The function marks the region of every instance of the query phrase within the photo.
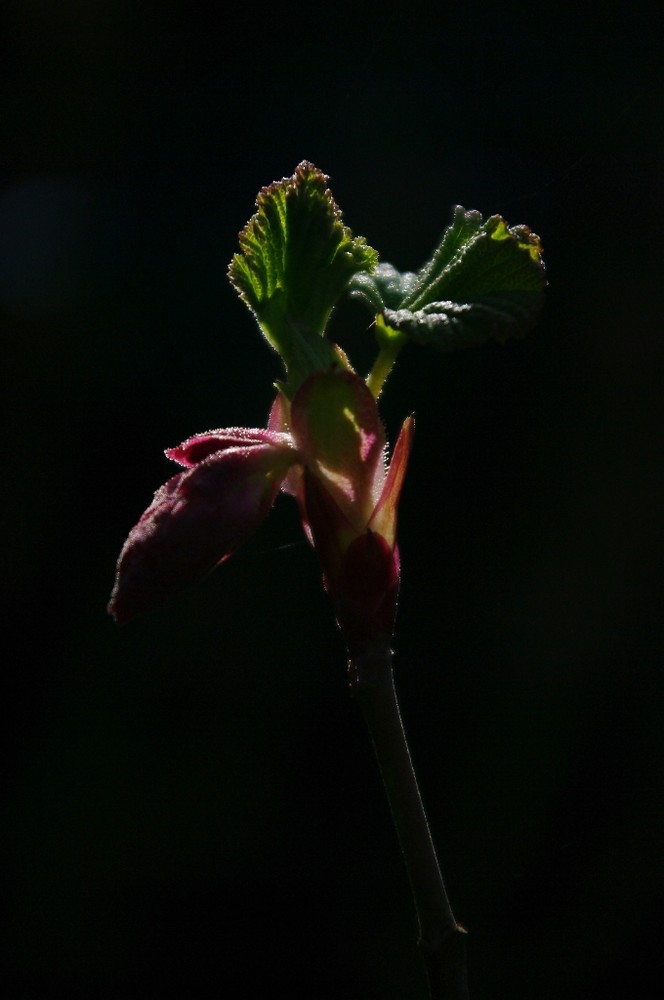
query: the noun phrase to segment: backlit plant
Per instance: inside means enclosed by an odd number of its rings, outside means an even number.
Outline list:
[[[419,272],[399,273],[345,226],[327,185],[327,177],[306,161],[291,176],[262,189],[257,198],[257,210],[240,235],[240,250],[229,266],[230,280],[255,317],[265,337],[281,357],[285,368],[265,427],[220,429],[198,434],[165,454],[183,469],[160,488],[121,549],[109,611],[120,623],[154,607],[222,563],[263,521],[281,490],[297,501],[304,532],[318,555],[324,582],[349,651],[348,682],[368,722],[411,883],[420,926],[420,942],[433,1000],[458,1000],[468,996],[465,962],[465,931],[456,922],[442,880],[404,734],[393,682],[391,649],[400,576],[396,514],[414,432],[414,418],[406,417],[390,457],[376,401],[400,351],[409,342],[448,351],[523,335],[536,321],[546,284],[539,240],[526,226],[509,227],[499,215],[483,221],[479,213],[457,207],[435,253]],[[347,293],[365,303],[374,315],[378,356],[366,378],[357,373],[345,353],[325,336],[334,305]]]

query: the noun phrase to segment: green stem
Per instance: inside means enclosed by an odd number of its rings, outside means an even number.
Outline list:
[[[376,318],[376,334],[380,349],[371,371],[367,377],[366,382],[375,399],[377,399],[400,351],[407,338],[402,333],[391,328],[385,323],[380,313]]]
[[[366,382],[374,397],[377,399],[381,392],[384,384],[393,366],[395,360],[399,352],[401,344],[381,349],[367,378]]]
[[[468,1000],[465,951],[466,932],[455,920],[439,867],[402,723],[392,672],[392,653],[386,643],[352,649],[348,671],[351,692],[362,710],[372,739],[410,881],[420,928],[419,944],[426,964],[431,1000]]]

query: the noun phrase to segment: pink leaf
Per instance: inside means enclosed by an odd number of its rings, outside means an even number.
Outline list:
[[[357,530],[363,530],[379,498],[385,475],[384,462],[385,437],[374,397],[360,377],[346,370],[330,370],[312,376],[304,382],[294,397],[291,407],[291,424],[294,441],[302,453],[308,468],[324,482],[327,489]]]
[[[157,492],[152,503],[129,534],[119,558],[115,585],[108,610],[120,623],[150,609],[204,575],[226,558],[253,532],[267,515],[294,454],[292,448],[266,443],[251,443],[242,448],[233,447],[210,454],[193,469],[176,475]]]
[[[292,440],[290,435],[269,429],[257,428],[229,428],[210,431],[200,435],[193,436],[174,448],[166,449],[165,454],[171,459],[184,467],[191,468],[197,465],[211,455],[216,452],[238,447],[243,448],[251,445],[265,443],[277,446],[289,445]]]
[[[370,529],[381,534],[390,546],[394,546],[396,538],[397,509],[410,454],[414,432],[414,418],[411,416],[405,420],[396,443],[388,471],[379,500],[369,522]]]
[[[335,602],[338,623],[348,643],[392,637],[396,613],[399,584],[399,553],[379,534],[368,530],[356,538],[346,551],[335,594]]]

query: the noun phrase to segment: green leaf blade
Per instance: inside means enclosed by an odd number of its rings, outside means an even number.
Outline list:
[[[474,346],[491,339],[501,342],[513,337],[522,337],[535,324],[541,308],[546,281],[539,238],[525,226],[509,227],[505,220],[496,215],[483,222],[481,214],[456,206],[453,218],[433,256],[417,275],[400,275],[391,265],[381,264],[374,275],[354,278],[351,287],[353,295],[382,315],[385,324],[417,343],[432,346],[441,352]]]
[[[415,310],[427,302],[444,298],[443,294],[438,294],[452,265],[458,260],[464,248],[480,229],[482,222],[481,214],[475,210],[466,211],[460,206],[455,206],[452,223],[444,232],[441,242],[428,263],[422,268],[410,293],[402,304],[404,308]]]
[[[417,280],[417,275],[412,272],[400,272],[390,264],[380,263],[372,273],[360,273],[353,277],[349,286],[351,298],[362,302],[376,313],[380,313],[386,308],[399,308],[401,304],[408,296]]]
[[[292,176],[263,188],[256,199],[257,210],[239,236],[240,252],[234,255],[229,268],[229,278],[243,300],[254,313],[267,339],[282,356],[288,370],[290,387],[293,391],[304,376],[331,364],[337,357],[331,344],[322,339],[330,314],[354,275],[373,269],[378,261],[377,253],[361,238],[355,238],[341,220],[341,214],[327,186],[328,177],[307,161],[303,161]]]

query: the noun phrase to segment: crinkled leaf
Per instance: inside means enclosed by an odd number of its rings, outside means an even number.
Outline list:
[[[256,201],[258,210],[240,234],[240,252],[234,256],[229,268],[230,280],[242,298],[255,314],[266,337],[283,358],[288,372],[287,392],[290,397],[306,376],[318,370],[337,364],[339,360],[331,344],[321,338],[333,308],[355,273],[374,269],[378,256],[362,238],[355,238],[341,220],[341,214],[327,186],[327,177],[310,163],[303,160],[293,175],[262,189]]]
[[[456,207],[452,222],[432,258],[417,275],[407,272],[401,275],[389,265],[380,265],[375,275],[354,278],[350,292],[382,316],[384,324],[416,341],[446,351],[475,345],[491,338],[501,341],[525,334],[536,321],[542,302],[546,282],[539,238],[525,226],[509,227],[500,216],[493,216],[483,223],[480,213]]]
[[[350,297],[361,301],[376,313],[381,313],[385,308],[395,309],[399,308],[411,291],[417,281],[418,275],[413,272],[400,272],[392,265],[388,263],[382,263],[377,266],[372,274],[362,273],[355,276],[352,280],[350,287]]]

